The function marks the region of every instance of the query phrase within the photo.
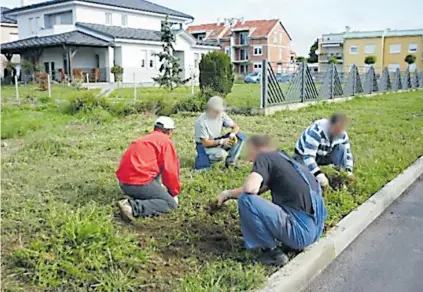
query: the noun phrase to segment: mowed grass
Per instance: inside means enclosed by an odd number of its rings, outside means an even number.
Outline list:
[[[189,86],[181,86],[170,92],[164,88],[152,87],[141,87],[136,89],[136,99],[142,101],[156,100],[161,99],[166,102],[172,104],[179,100],[189,98],[192,94],[192,88]],[[234,84],[232,91],[226,98],[227,105],[233,107],[260,107],[260,84]],[[120,88],[115,90],[110,94],[110,98],[133,100],[134,98],[134,88]],[[194,94],[200,94],[200,89],[196,86],[194,89]]]
[[[155,115],[134,115],[105,121],[91,120],[88,113],[84,116],[67,116],[41,109],[48,119],[57,119],[62,122],[38,127],[16,138],[2,141],[2,288],[6,291],[193,291],[245,291],[259,287],[273,270],[244,261],[251,255],[244,250],[238,219],[236,201],[231,201],[219,212],[209,206],[219,191],[241,185],[252,166],[244,162],[240,170],[224,170],[220,164],[209,172],[195,173],[191,170],[194,159],[193,126],[196,114],[174,116],[177,126],[174,139],[181,162],[182,191],[178,210],[166,216],[140,219],[132,226],[121,222],[115,203],[122,195],[117,184],[114,173],[124,150],[136,138],[150,131]],[[351,117],[352,123],[349,131],[355,162],[356,185],[348,190],[337,190],[327,193],[325,199],[329,212],[325,227],[329,228],[364,201],[423,154],[423,92],[418,91],[367,98],[359,98],[343,103],[314,106],[297,111],[285,111],[272,116],[232,116],[247,134],[264,133],[271,135],[279,142],[280,147],[291,153],[295,143],[304,128],[314,120],[328,116],[335,111],[343,111]],[[22,115],[36,114],[31,106],[14,111],[22,111]],[[30,127],[31,121],[23,119],[21,128]],[[2,124],[10,117],[2,115]]]

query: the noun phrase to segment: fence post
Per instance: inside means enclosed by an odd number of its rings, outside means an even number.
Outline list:
[[[334,76],[335,70],[335,64],[331,63],[331,71],[330,75],[331,79],[330,88],[330,94],[329,98],[332,99],[334,98],[334,92],[335,80]]]
[[[191,96],[194,96],[195,94],[194,90],[195,82],[195,77],[194,70],[191,65],[190,69],[191,73],[190,71],[191,75],[190,73],[191,77],[190,75],[191,79]]]
[[[19,101],[19,94],[18,81],[18,77],[16,75],[14,76],[15,86],[16,100]]]
[[[86,83],[89,83],[89,73],[86,73]]]
[[[134,101],[138,100],[137,99],[136,85],[135,74],[134,72],[133,75],[133,85],[134,97]]]
[[[267,106],[267,64],[267,59],[265,59],[262,61],[261,88],[261,99],[260,108],[266,108]]]
[[[352,70],[353,70],[353,79],[352,92],[352,96],[355,96],[356,92],[356,88],[357,74],[358,73],[356,67],[354,66]]]
[[[51,75],[49,74],[47,74],[48,78],[48,93],[50,99],[51,97],[51,80],[50,79]]]
[[[301,90],[300,92],[301,102],[304,102],[305,98],[305,94],[306,78],[306,66],[307,66],[305,62],[302,62],[301,65]]]

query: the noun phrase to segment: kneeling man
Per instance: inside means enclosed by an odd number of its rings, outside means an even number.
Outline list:
[[[329,119],[321,119],[316,121],[307,128],[302,134],[296,145],[294,158],[301,163],[305,164],[309,170],[316,178],[322,187],[326,187],[330,184],[325,174],[320,171],[319,165],[325,165],[334,164],[337,168],[342,169],[347,171],[349,180],[353,180],[353,158],[349,138],[345,130],[349,121],[346,115],[340,113],[336,113]]]
[[[241,188],[223,191],[217,198],[218,206],[229,199],[237,199],[243,237],[246,248],[262,248],[265,252],[256,260],[264,264],[282,266],[288,262],[288,258],[278,243],[296,250],[302,249],[316,241],[322,233],[327,212],[325,208],[320,186],[313,175],[303,166],[290,157],[284,152],[273,148],[270,137],[263,135],[252,136],[247,143],[248,159],[254,163],[252,171]],[[271,191],[271,201],[258,196],[267,190]]]
[[[210,167],[212,163],[224,160],[227,167],[233,164],[239,156],[245,141],[245,134],[241,133],[239,127],[224,111],[223,99],[219,96],[215,96],[210,98],[207,104],[207,111],[198,117],[195,123],[195,138],[197,154],[195,161],[195,169],[198,170],[206,169]],[[232,129],[232,131],[225,135],[221,136],[223,127]]]
[[[132,198],[123,200],[118,202],[122,217],[126,220],[131,221],[136,217],[140,217],[167,213],[171,210],[177,208],[178,204],[177,197],[181,190],[179,174],[179,162],[175,148],[171,138],[175,126],[174,122],[171,118],[162,116],[157,119],[155,123],[153,132],[134,141],[127,149],[122,158],[116,174],[118,180],[121,188],[125,194]],[[163,185],[159,182],[160,175]]]

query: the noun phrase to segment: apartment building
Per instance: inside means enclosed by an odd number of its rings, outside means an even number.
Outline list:
[[[423,29],[401,30],[388,30],[368,31],[360,31],[346,32],[344,35],[343,51],[344,65],[344,69],[348,70],[353,64],[357,65],[364,72],[368,66],[364,64],[365,57],[371,55],[376,56],[376,62],[373,66],[377,72],[381,72],[386,66],[390,71],[394,71],[398,68],[405,71],[408,65],[405,61],[405,57],[410,54],[415,55],[416,59],[415,63],[410,66],[410,70],[423,70]]]
[[[279,19],[265,20],[250,20],[246,21],[242,19],[226,19],[223,21],[218,20],[216,23],[207,24],[191,25],[186,29],[199,41],[215,41],[221,46],[222,50],[230,56],[235,68],[235,72],[242,74],[247,74],[253,71],[261,70],[263,60],[266,59],[270,62],[274,71],[279,73],[291,71],[295,65],[291,57],[296,55],[290,48],[292,38]]]
[[[344,33],[330,33],[328,34],[323,34],[318,40],[318,51],[316,52],[318,55],[318,67],[319,71],[326,71],[330,65],[329,60],[334,57],[337,61],[337,64],[336,64],[338,72],[343,72],[343,53]]]

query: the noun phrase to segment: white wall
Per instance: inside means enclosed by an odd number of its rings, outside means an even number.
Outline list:
[[[77,22],[83,22],[101,24],[106,24],[106,13],[112,13],[112,25],[121,26],[121,15],[123,14],[127,15],[127,27],[148,29],[155,30],[160,30],[161,26],[161,21],[165,19],[165,15],[151,15],[140,12],[110,7],[98,7],[86,5],[69,3],[42,8],[35,11],[22,12],[17,18],[19,29],[19,39],[32,37],[38,35],[53,34],[74,30],[74,26],[66,26],[63,31],[58,28],[44,33],[40,32],[45,26],[44,19],[44,14],[50,14],[72,10],[73,12],[73,25]],[[178,19],[171,18],[169,19],[173,22],[183,23],[185,21]],[[39,29],[36,29],[35,21],[37,17],[39,17],[38,24]],[[33,23],[30,27],[29,18],[33,18]]]
[[[23,14],[18,15],[17,18],[19,30],[19,39],[27,38],[37,36],[38,34],[43,35],[41,31],[45,26],[44,21],[44,15],[49,14],[68,11],[73,10],[73,6],[70,2],[65,5],[61,5],[60,7],[50,7],[31,12],[23,12]],[[35,24],[36,17],[39,17],[38,30]],[[32,26],[30,26],[29,18],[33,18]],[[67,26],[69,30],[73,30],[73,26]],[[73,14],[73,19],[75,22],[75,18]],[[61,31],[64,32],[66,31]]]
[[[159,63],[157,57],[150,56],[152,52],[160,52],[162,48],[160,45],[149,45],[141,44],[125,43],[121,44],[121,56],[116,59],[121,59],[121,65],[124,69],[123,78],[123,82],[134,82],[134,73],[135,75],[135,82],[153,82],[152,77],[156,77],[159,73],[160,64]],[[150,61],[153,61],[153,66],[154,67],[150,68]],[[142,61],[144,58],[144,67],[142,67]]]

